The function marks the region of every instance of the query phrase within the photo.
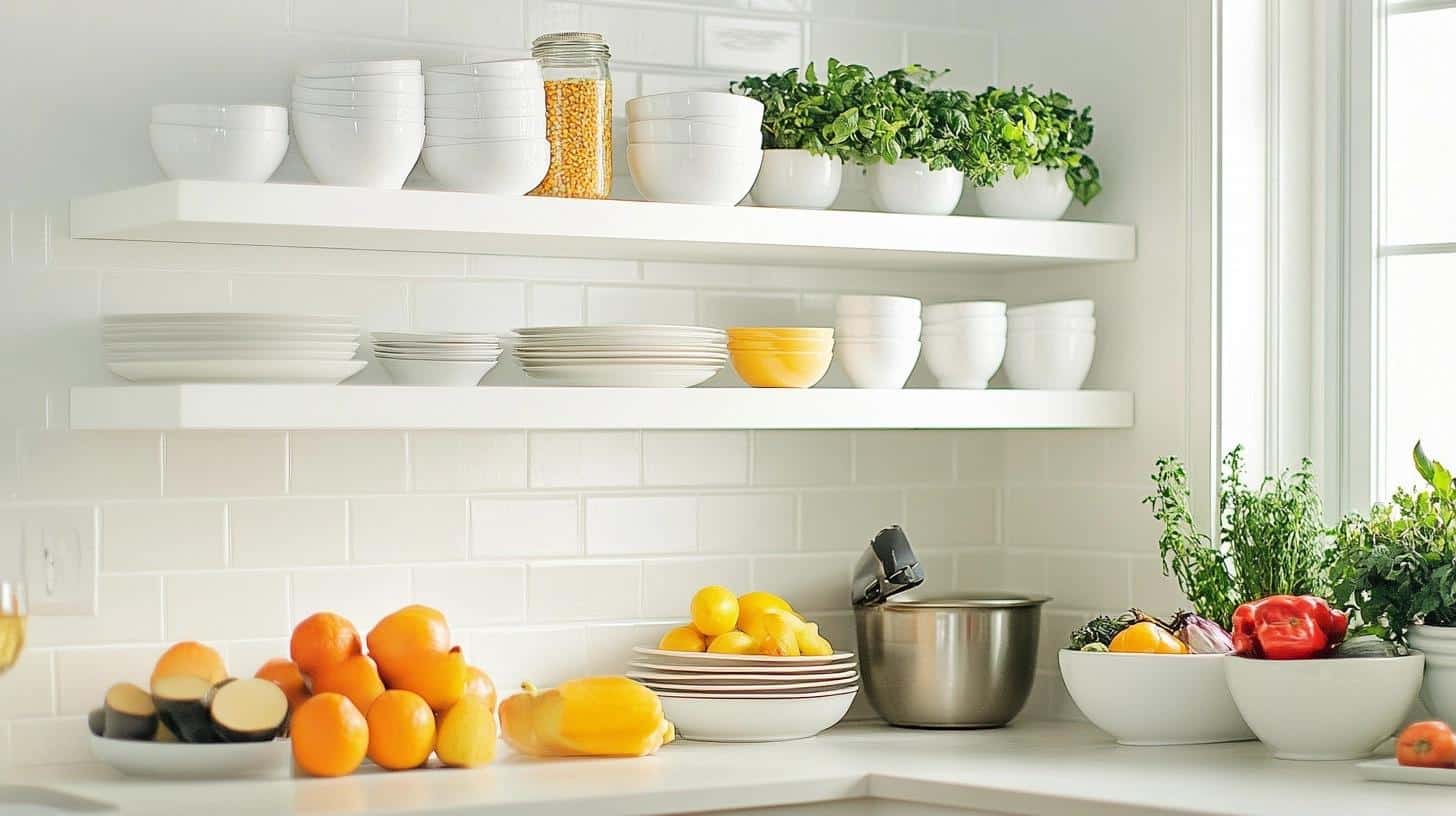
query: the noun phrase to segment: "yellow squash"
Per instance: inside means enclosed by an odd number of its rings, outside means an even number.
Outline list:
[[[502,735],[513,748],[522,753],[540,757],[586,756],[643,756],[653,753],[662,745],[675,739],[673,724],[664,718],[660,701],[654,693],[640,684],[623,676],[602,676],[575,679],[541,692],[527,682],[522,685],[524,690],[501,703],[499,713]]]

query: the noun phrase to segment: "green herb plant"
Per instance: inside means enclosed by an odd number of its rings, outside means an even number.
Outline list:
[[[1075,198],[1085,205],[1101,192],[1100,173],[1095,161],[1084,151],[1093,139],[1094,129],[1090,108],[1076,109],[1070,97],[1054,90],[1039,95],[1031,86],[1019,87],[1004,88],[991,87],[973,99],[975,117],[984,121],[987,135],[995,143],[987,147],[983,155],[993,164],[971,179],[980,186],[989,186],[1009,171],[1015,178],[1023,178],[1034,165],[1064,170],[1066,181]],[[987,183],[976,180],[987,175],[991,178]]]
[[[814,64],[807,65],[801,75],[797,67],[766,76],[748,76],[730,83],[730,91],[758,100],[765,106],[762,124],[763,147],[767,149],[804,149],[814,155],[825,155],[848,161],[859,161],[869,137],[880,126],[863,115],[860,107],[865,87],[873,78],[866,66],[843,63],[830,57],[826,63],[824,80],[820,82]]]

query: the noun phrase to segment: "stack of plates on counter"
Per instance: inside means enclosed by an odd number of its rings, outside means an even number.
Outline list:
[[[169,383],[295,383],[338,384],[366,367],[367,361],[353,359],[361,331],[352,317],[325,315],[209,312],[118,315],[104,318],[103,343],[108,368],[121,377],[138,382]]]
[[[679,736],[693,740],[723,742],[760,742],[799,739],[812,736],[836,724],[847,712],[859,687],[857,665],[854,653],[840,652],[825,657],[785,657],[684,652],[635,647],[636,656],[629,666],[628,676],[649,687],[661,698],[666,717],[673,722]]]
[[[702,383],[719,371],[728,359],[726,334],[719,329],[688,326],[656,325],[605,325],[522,328],[515,331],[522,338],[513,350],[526,375],[554,385],[644,387],[685,387]]]
[[[499,339],[495,334],[448,332],[374,332],[372,336],[374,354],[396,383],[408,385],[457,386],[474,386],[496,365],[501,351]]]

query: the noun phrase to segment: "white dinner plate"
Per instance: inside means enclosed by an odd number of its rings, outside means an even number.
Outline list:
[[[237,342],[257,340],[268,340],[278,342],[358,342],[359,331],[351,329],[323,329],[249,328],[189,329],[175,328],[147,329],[126,329],[109,327],[103,330],[103,338],[109,342]]]
[[[532,327],[513,329],[514,333],[527,337],[595,335],[602,336],[618,336],[636,334],[670,335],[674,336],[695,335],[726,337],[726,332],[718,328],[680,325],[654,324],[613,324],[611,325]]]
[[[567,357],[552,358],[518,359],[524,367],[545,368],[568,366],[577,367],[600,367],[605,368],[626,366],[631,367],[658,366],[681,367],[703,367],[720,368],[728,361],[711,358],[660,358],[652,357],[638,358],[582,359]]]
[[[291,741],[284,739],[263,742],[194,744],[112,739],[89,735],[92,754],[97,759],[126,775],[156,778],[204,780],[280,776],[288,776],[291,770]]]
[[[673,351],[610,351],[604,350],[583,352],[533,351],[516,350],[514,353],[517,358],[524,360],[589,360],[593,361],[632,360],[642,359],[651,360],[701,359],[726,361],[728,356],[727,352]]]
[[[372,345],[377,348],[404,350],[418,349],[453,350],[467,350],[482,349],[499,350],[503,347],[499,343],[471,342],[443,342],[437,343],[420,341],[404,342],[389,342],[375,340]]]
[[[814,674],[786,674],[760,673],[756,670],[734,674],[717,674],[711,673],[648,671],[639,669],[630,665],[627,676],[645,683],[690,683],[714,686],[751,685],[763,682],[774,684],[815,681],[827,683],[857,679],[858,673],[854,668]]]
[[[589,349],[600,348],[612,349],[641,346],[654,347],[659,346],[725,349],[728,345],[726,339],[703,336],[683,337],[679,338],[649,335],[623,335],[611,337],[520,338],[512,343],[516,348],[531,349],[568,347]]]
[[[359,348],[360,343],[347,341],[310,342],[258,340],[202,342],[187,341],[175,342],[146,342],[128,341],[114,342],[109,340],[104,343],[104,348],[109,352],[127,353],[136,352],[176,352],[256,350],[345,352],[351,354]]]
[[[523,371],[532,378],[562,386],[607,387],[689,387],[707,380],[719,371],[719,367],[707,366],[646,365],[564,365],[560,366],[524,366]]]
[[[289,383],[337,384],[359,372],[369,363],[365,360],[190,360],[186,361],[151,361],[109,362],[106,367],[121,377],[136,382],[167,383],[256,383],[260,384]]]
[[[514,346],[514,351],[529,352],[558,352],[562,353],[634,351],[647,352],[686,352],[727,353],[726,343],[702,343],[664,344],[660,343],[642,344],[582,344],[574,343],[551,344],[519,343]]]
[[[352,316],[292,313],[200,312],[179,312],[175,313],[143,313],[105,316],[104,320],[108,324],[133,326],[146,324],[167,325],[183,325],[197,322],[218,323],[265,323],[353,324],[355,320]]]
[[[750,676],[788,677],[810,679],[820,679],[843,673],[855,667],[854,661],[841,661],[836,663],[795,666],[755,665],[710,665],[698,664],[690,665],[653,662],[649,659],[635,659],[629,663],[629,671],[655,673],[674,677],[693,676],[700,677],[719,676],[732,678]]]
[[[1361,776],[1367,780],[1399,783],[1450,786],[1456,786],[1456,768],[1428,768],[1401,766],[1394,757],[1362,762],[1355,765]]]
[[[371,334],[376,341],[409,343],[414,342],[477,342],[494,343],[498,342],[498,335],[491,333],[447,332],[408,331],[379,331]]]
[[[629,675],[633,680],[638,680],[652,690],[683,693],[698,692],[714,696],[723,695],[739,695],[761,693],[774,693],[812,691],[826,691],[856,686],[858,682],[857,677],[846,680],[814,681],[799,681],[776,683],[738,684],[674,683],[659,681],[643,681],[638,677]]]
[[[832,655],[819,657],[791,656],[740,655],[705,652],[688,652],[664,650],[641,646],[634,646],[633,651],[638,654],[646,655],[679,665],[686,664],[717,665],[810,666],[823,666],[830,664],[854,661],[855,654],[848,652],[836,652]]]
[[[709,700],[791,700],[846,696],[851,696],[858,691],[858,684],[833,689],[775,692],[755,692],[738,695],[702,692],[658,691],[654,692],[660,697],[671,698]]]
[[[215,349],[199,351],[119,352],[106,351],[105,358],[107,362],[129,362],[211,360],[331,360],[335,361],[350,360],[354,358],[354,351],[316,351],[296,349],[278,350],[247,348],[233,349]]]

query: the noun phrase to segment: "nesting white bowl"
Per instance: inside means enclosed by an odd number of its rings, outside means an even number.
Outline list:
[[[834,336],[838,338],[876,338],[919,339],[921,331],[921,319],[917,316],[883,315],[837,315]]]
[[[400,189],[419,157],[424,135],[424,124],[412,122],[356,119],[297,112],[294,116],[294,133],[304,160],[317,178],[325,184],[393,189]]]
[[[1091,317],[1094,313],[1095,301],[1088,299],[1079,299],[1029,304],[1004,309],[1008,317],[1043,315],[1074,316]]]
[[[416,360],[379,357],[379,361],[395,383],[402,385],[459,387],[471,387],[477,385],[488,372],[495,367],[497,362],[429,360]]]
[[[628,125],[628,143],[671,143],[717,145],[736,147],[760,147],[762,138],[760,128],[744,125],[726,125],[713,122],[684,119],[635,120]]]
[[[646,143],[628,145],[628,163],[634,183],[646,199],[654,201],[729,206],[736,204],[747,195],[758,172],[762,151],[757,148],[739,148],[711,145]]]
[[[919,317],[923,311],[919,299],[899,296],[871,295],[841,295],[836,298],[835,309],[838,316],[890,316]]]
[[[419,94],[424,92],[426,85],[423,77],[417,74],[380,74],[374,75],[327,77],[311,77],[296,75],[294,79],[294,87],[321,90],[405,93]]]
[[[1090,331],[1034,330],[1008,330],[1005,336],[1005,369],[1011,387],[1021,389],[1075,390],[1080,389],[1090,369],[1095,351],[1095,333]]]
[[[921,341],[913,338],[882,338],[865,339],[836,336],[834,354],[852,384],[857,388],[880,389],[902,389],[918,361],[922,346]]]
[[[358,120],[407,122],[423,124],[424,114],[423,99],[418,99],[412,102],[378,105],[329,105],[308,103],[295,100],[291,104],[291,110],[296,114],[309,114]]]
[[[961,301],[926,305],[923,309],[923,317],[926,325],[950,322],[967,318],[1005,316],[1007,312],[1006,303],[998,301]]]
[[[1094,331],[1096,327],[1096,319],[1092,317],[1077,317],[1053,315],[1035,315],[1029,316],[1019,315],[1007,318],[1008,328],[1013,331],[1022,330],[1048,330],[1055,331],[1088,332]]]
[[[844,693],[819,696],[787,697],[754,697],[732,698],[660,694],[664,716],[673,723],[677,733],[682,739],[724,742],[762,742],[801,739],[813,736],[836,724],[850,708],[856,692],[852,689]]]
[[[424,110],[431,118],[465,119],[483,119],[503,117],[545,117],[545,101],[543,88],[538,86],[530,88],[521,88],[427,95],[424,99]]]
[[[157,161],[168,178],[252,182],[260,183],[268,180],[281,164],[289,144],[289,136],[286,130],[262,130],[241,128],[152,123],[149,127],[150,144]]]
[[[512,59],[474,62],[470,63],[433,66],[424,71],[427,82],[433,77],[452,77],[475,78],[483,77],[506,78],[541,78],[540,64],[533,58]]]
[[[286,131],[288,127],[288,113],[285,107],[268,105],[231,105],[188,103],[172,103],[152,106],[150,123],[258,130]]]
[[[394,105],[399,106],[416,106],[423,105],[424,93],[417,91],[394,92],[389,91],[338,90],[319,89],[295,84],[291,90],[292,101],[316,105],[373,107]]]
[[[921,340],[927,366],[941,388],[986,389],[990,379],[1001,366],[1007,351],[1007,335],[1004,329],[986,328],[939,334],[924,333]]]
[[[1225,681],[1224,654],[1164,655],[1102,652],[1092,653],[1062,649],[1058,654],[1061,674],[1070,697],[1089,721],[1124,745],[1145,746],[1193,744],[1251,740],[1255,737],[1240,715]]]
[[[480,140],[546,138],[545,115],[517,117],[500,117],[483,119],[425,118],[426,131],[429,136],[443,139]]]
[[[525,139],[521,140],[501,140],[448,145],[433,145],[422,148],[421,154],[425,167],[436,180],[450,190],[508,195],[523,195],[536,187],[546,174],[550,159],[550,145],[546,139]]]
[[[703,91],[679,91],[643,96],[628,100],[626,104],[626,111],[629,122],[653,119],[694,119],[702,117],[721,117],[755,129],[761,126],[763,111],[762,103],[752,98],[725,92]]]
[[[396,59],[391,60],[339,61],[317,63],[304,66],[297,71],[298,76],[311,79],[326,78],[347,78],[378,75],[409,75],[418,76],[421,72],[421,64],[419,59]]]

